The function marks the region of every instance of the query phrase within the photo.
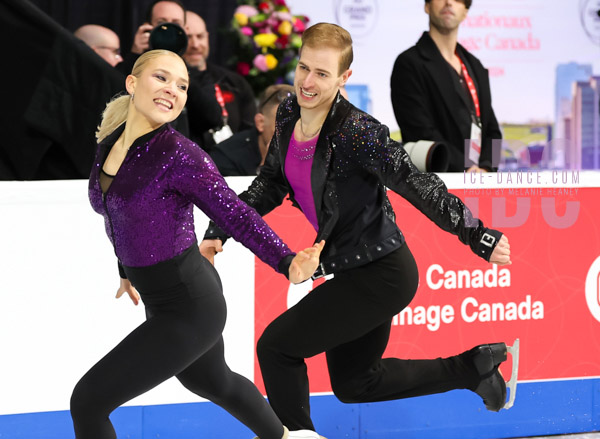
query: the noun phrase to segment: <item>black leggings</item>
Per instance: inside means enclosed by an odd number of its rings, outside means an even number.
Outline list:
[[[77,439],[115,439],[116,434],[108,415],[119,406],[174,376],[189,390],[221,406],[247,426],[262,439],[280,439],[283,434],[283,425],[252,382],[230,370],[225,361],[222,334],[226,318],[226,306],[219,277],[213,266],[199,253],[197,245],[193,245],[179,256],[149,267],[139,268],[124,267],[128,277],[140,293],[146,307],[147,320],[137,328],[86,373],[76,386],[71,397],[71,413]]]
[[[475,388],[479,379],[472,362],[461,355],[445,359],[417,360],[405,360],[393,358],[381,359],[389,339],[392,318],[409,304],[415,295],[418,284],[418,270],[410,250],[405,246],[380,259],[358,268],[338,274],[332,279],[317,287],[296,305],[282,314],[267,327],[258,342],[257,350],[260,365],[270,403],[279,417],[290,430],[315,428],[310,418],[308,378],[304,359],[325,351],[333,392],[342,402],[351,403],[383,401],[443,392],[459,388]]]

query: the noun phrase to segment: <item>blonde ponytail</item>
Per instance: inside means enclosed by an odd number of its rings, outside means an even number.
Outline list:
[[[107,105],[102,115],[102,120],[96,133],[96,138],[99,143],[111,133],[126,120],[128,113],[131,96],[127,94],[125,94],[112,99]]]

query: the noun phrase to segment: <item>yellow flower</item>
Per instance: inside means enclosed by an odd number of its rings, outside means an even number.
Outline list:
[[[268,69],[271,70],[277,67],[278,63],[278,62],[277,58],[273,55],[271,54],[267,54],[265,57],[266,64]]]
[[[260,47],[264,48],[269,47],[274,47],[274,45],[277,39],[276,35],[272,33],[267,33],[263,34],[255,35],[254,38],[255,43]]]
[[[282,35],[290,35],[292,31],[292,24],[288,21],[282,21],[278,28],[278,32]]]
[[[237,22],[240,26],[246,26],[248,23],[248,16],[242,13],[238,13],[240,12],[234,14],[234,17]]]

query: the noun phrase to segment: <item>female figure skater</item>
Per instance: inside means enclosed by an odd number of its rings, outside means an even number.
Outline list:
[[[195,144],[171,128],[168,123],[179,115],[186,101],[188,74],[183,60],[172,51],[152,50],[139,57],[126,81],[127,94],[108,103],[97,135],[99,146],[89,183],[89,196],[93,208],[105,218],[106,231],[113,245],[118,259],[121,279],[117,297],[127,293],[136,305],[141,297],[146,307],[146,320],[94,366],[76,385],[71,398],[71,410],[76,439],[115,439],[116,434],[108,416],[115,408],[174,376],[189,390],[218,404],[241,421],[263,439],[288,438],[287,431],[258,390],[249,380],[231,371],[225,363],[222,334],[226,318],[226,306],[219,277],[213,266],[199,253],[193,223],[193,205],[198,206],[213,220],[276,270],[287,275],[295,283],[307,279],[315,270],[323,243],[294,255],[254,210],[241,201],[227,185],[210,158]]]

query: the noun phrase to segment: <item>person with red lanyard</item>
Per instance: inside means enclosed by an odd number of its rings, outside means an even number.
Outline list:
[[[190,92],[199,89],[209,91],[215,97],[208,100],[204,99],[204,94],[197,99],[191,94],[187,107],[190,128],[190,138],[200,145],[205,151],[211,151],[213,146],[228,138],[233,134],[245,130],[254,128],[254,120],[257,110],[254,94],[248,82],[239,74],[208,61],[210,45],[205,21],[197,14],[188,10],[186,14],[186,25],[185,29],[188,39],[187,49],[183,57],[189,69],[191,83]],[[210,125],[203,122],[207,120],[207,113],[210,113],[210,121],[217,117],[217,123]]]
[[[391,78],[391,97],[396,119],[400,128],[402,140],[406,142],[429,140],[445,143],[450,149],[449,172],[477,171],[496,171],[500,157],[500,141],[502,135],[492,105],[488,72],[479,60],[458,43],[458,27],[467,16],[472,0],[425,0],[425,11],[429,16],[429,32],[424,32],[417,44],[400,54],[395,62]]]
[[[386,188],[402,196],[442,229],[454,234],[478,256],[493,264],[506,265],[511,264],[509,239],[499,231],[485,227],[458,198],[448,192],[445,185],[435,173],[419,172],[401,144],[390,139],[388,128],[347,101],[339,92],[352,73],[352,39],[345,29],[330,23],[317,23],[302,34],[302,45],[294,82],[295,93],[278,106],[275,131],[261,172],[239,197],[264,216],[289,197],[315,229],[315,242],[325,241],[319,267],[312,278],[328,276],[327,280],[270,323],[257,342],[257,354],[269,402],[277,415],[296,437],[320,439],[311,418],[306,359],[325,351],[333,393],[344,403],[363,403],[414,397],[458,389],[469,389],[481,397],[487,409],[493,411],[510,407],[514,401],[518,361],[518,342],[510,348],[503,342],[483,344],[447,358],[416,359],[383,358],[394,317],[412,302],[418,287],[418,270],[407,241],[398,227]],[[212,263],[228,234],[211,221],[200,248],[201,253]],[[513,367],[509,384],[510,398],[507,403],[507,385],[497,368],[512,353]],[[335,439],[337,431],[324,432],[325,436]]]

